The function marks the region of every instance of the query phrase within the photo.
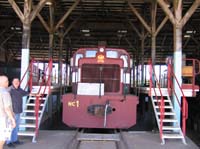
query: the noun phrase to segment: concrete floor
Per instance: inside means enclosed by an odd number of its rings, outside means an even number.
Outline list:
[[[166,140],[166,144],[165,145],[161,145],[161,144],[158,133],[149,132],[141,131],[130,131],[124,133],[124,137],[126,140],[129,148],[132,149],[198,149],[200,148],[187,137],[186,138],[187,145],[184,145],[181,140]],[[60,130],[50,131],[42,130],[39,132],[39,136],[37,140],[37,143],[33,143],[31,142],[32,138],[30,137],[22,137],[19,139],[25,143],[23,145],[19,145],[14,149],[67,149],[67,147],[71,141],[75,131],[66,131]],[[112,143],[108,143],[106,146],[105,143],[98,143],[95,141],[91,141],[90,145],[87,145],[83,143],[83,145],[81,149],[115,149],[115,147]],[[5,145],[4,149],[10,149]]]

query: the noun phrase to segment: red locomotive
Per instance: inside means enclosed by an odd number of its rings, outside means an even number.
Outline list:
[[[123,49],[118,49],[99,47],[101,48],[82,48],[75,52],[71,61],[71,73],[72,89],[72,93],[68,93],[63,95],[62,99],[63,105],[63,122],[71,127],[88,128],[128,128],[136,124],[136,116],[137,112],[136,109],[138,102],[138,97],[133,95],[129,95],[130,82],[131,78],[130,57],[128,53]]]

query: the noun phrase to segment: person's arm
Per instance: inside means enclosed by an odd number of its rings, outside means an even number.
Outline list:
[[[16,126],[16,124],[13,111],[12,108],[12,102],[10,94],[7,92],[3,94],[3,98],[4,108],[5,112],[10,120],[11,120],[12,126],[14,129]]]
[[[41,96],[41,94],[33,93],[31,93],[20,88],[20,93],[21,91],[22,96]]]
[[[24,90],[20,88],[19,89],[22,96],[29,96],[30,92]]]
[[[16,124],[13,111],[12,112],[10,105],[9,107],[5,107],[5,111],[9,119],[10,119],[12,124],[12,128],[15,128],[16,126]]]

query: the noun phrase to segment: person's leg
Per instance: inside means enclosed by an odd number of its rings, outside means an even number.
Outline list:
[[[11,138],[12,136],[11,141],[14,142],[18,141],[18,135],[20,120],[20,114],[15,114],[16,125],[17,126],[13,129],[12,134]]]
[[[5,141],[2,141],[1,139],[0,144],[0,149],[3,149],[3,144],[4,146]]]
[[[12,130],[11,137],[11,139],[7,141],[6,142],[7,145],[16,141],[17,141],[16,138],[17,140],[17,135],[19,127],[19,120],[20,114],[15,114],[16,127]]]
[[[15,129],[16,127],[12,130],[10,140],[7,140],[6,143],[7,145],[13,142],[13,139],[14,131],[17,131]]]

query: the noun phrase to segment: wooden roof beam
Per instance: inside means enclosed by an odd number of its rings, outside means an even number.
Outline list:
[[[75,8],[78,4],[79,4],[80,0],[76,0],[75,2],[65,14],[60,20],[55,27],[55,31],[56,30],[60,27],[60,25],[64,23],[64,22],[70,14]]]

